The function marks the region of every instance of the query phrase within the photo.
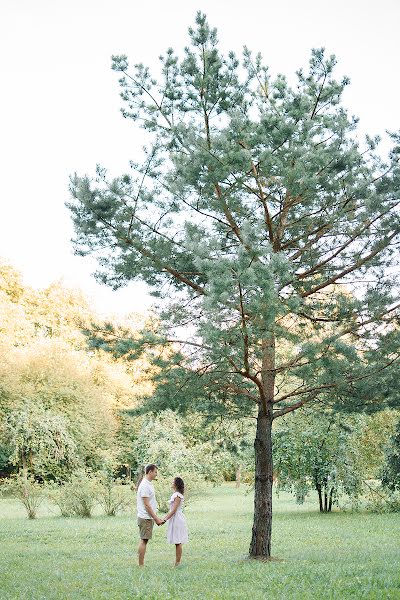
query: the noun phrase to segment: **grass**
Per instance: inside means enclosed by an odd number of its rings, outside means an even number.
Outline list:
[[[125,600],[140,598],[148,600],[181,599],[252,599],[331,599],[364,598],[380,600],[400,598],[400,514],[335,513],[319,515],[314,498],[298,507],[290,496],[283,494],[275,502],[273,554],[283,561],[265,563],[245,559],[251,533],[252,497],[241,488],[238,492],[231,484],[218,488],[187,508],[186,515],[190,532],[190,543],[184,547],[183,565],[180,569],[172,570],[174,547],[165,543],[166,530],[158,527],[148,549],[145,568],[141,570],[136,566],[137,529],[135,515],[125,515],[112,518],[99,516],[89,519],[66,519],[53,516],[45,506],[36,522],[26,519],[22,510],[11,500],[0,500],[0,598],[10,600],[60,599],[65,600],[92,599]]]

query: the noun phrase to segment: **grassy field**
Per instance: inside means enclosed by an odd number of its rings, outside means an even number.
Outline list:
[[[282,561],[264,563],[245,559],[251,533],[252,497],[242,489],[237,492],[231,484],[211,490],[210,494],[188,507],[186,513],[192,541],[184,548],[183,566],[172,570],[174,547],[165,544],[166,529],[157,528],[148,548],[146,567],[140,571],[136,564],[137,526],[133,515],[111,517],[97,516],[91,519],[65,519],[52,515],[45,506],[36,521],[27,521],[22,510],[11,500],[0,500],[0,598],[10,600],[60,599],[64,600],[103,599],[219,599],[322,599],[337,598],[400,599],[400,515],[351,514],[337,512],[323,516],[317,513],[315,500],[298,507],[290,496],[282,494],[275,502],[273,554]]]

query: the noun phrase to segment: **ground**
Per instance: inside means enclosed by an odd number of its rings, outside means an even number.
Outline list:
[[[283,494],[275,500],[273,555],[282,560],[266,563],[245,559],[250,540],[252,516],[252,496],[243,488],[237,491],[232,484],[213,489],[202,499],[188,506],[186,512],[191,541],[184,549],[183,564],[180,569],[172,569],[174,548],[166,544],[166,528],[156,528],[154,539],[149,544],[145,568],[141,570],[136,566],[137,529],[135,517],[127,514],[116,517],[95,516],[91,519],[67,519],[52,515],[45,506],[36,521],[29,521],[13,500],[0,499],[0,598],[10,600],[78,600],[91,599],[126,600],[140,598],[148,600],[182,599],[241,599],[333,599],[362,598],[381,600],[400,599],[400,514],[379,515],[362,513],[337,512],[319,515],[315,498],[298,507],[289,495]]]

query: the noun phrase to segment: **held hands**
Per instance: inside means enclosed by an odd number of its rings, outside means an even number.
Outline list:
[[[155,521],[157,525],[157,526],[161,526],[165,524],[166,522],[166,520],[164,519],[157,518]]]

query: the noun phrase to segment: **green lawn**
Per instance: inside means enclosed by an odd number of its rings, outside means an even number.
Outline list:
[[[183,566],[177,570],[172,569],[174,548],[165,543],[166,529],[156,528],[154,539],[149,544],[145,569],[140,570],[136,565],[137,525],[133,515],[111,517],[98,516],[88,519],[66,519],[51,515],[45,507],[36,522],[26,519],[22,510],[11,500],[0,500],[0,599],[55,599],[70,600],[91,598],[128,600],[132,598],[155,599],[284,599],[373,598],[378,600],[400,598],[400,515],[351,514],[337,512],[323,516],[317,512],[315,501],[299,506],[286,494],[275,500],[273,554],[283,562],[264,563],[245,559],[251,533],[252,497],[244,488],[238,491],[230,484],[212,490],[204,499],[188,506],[186,514],[192,540],[184,549]]]

